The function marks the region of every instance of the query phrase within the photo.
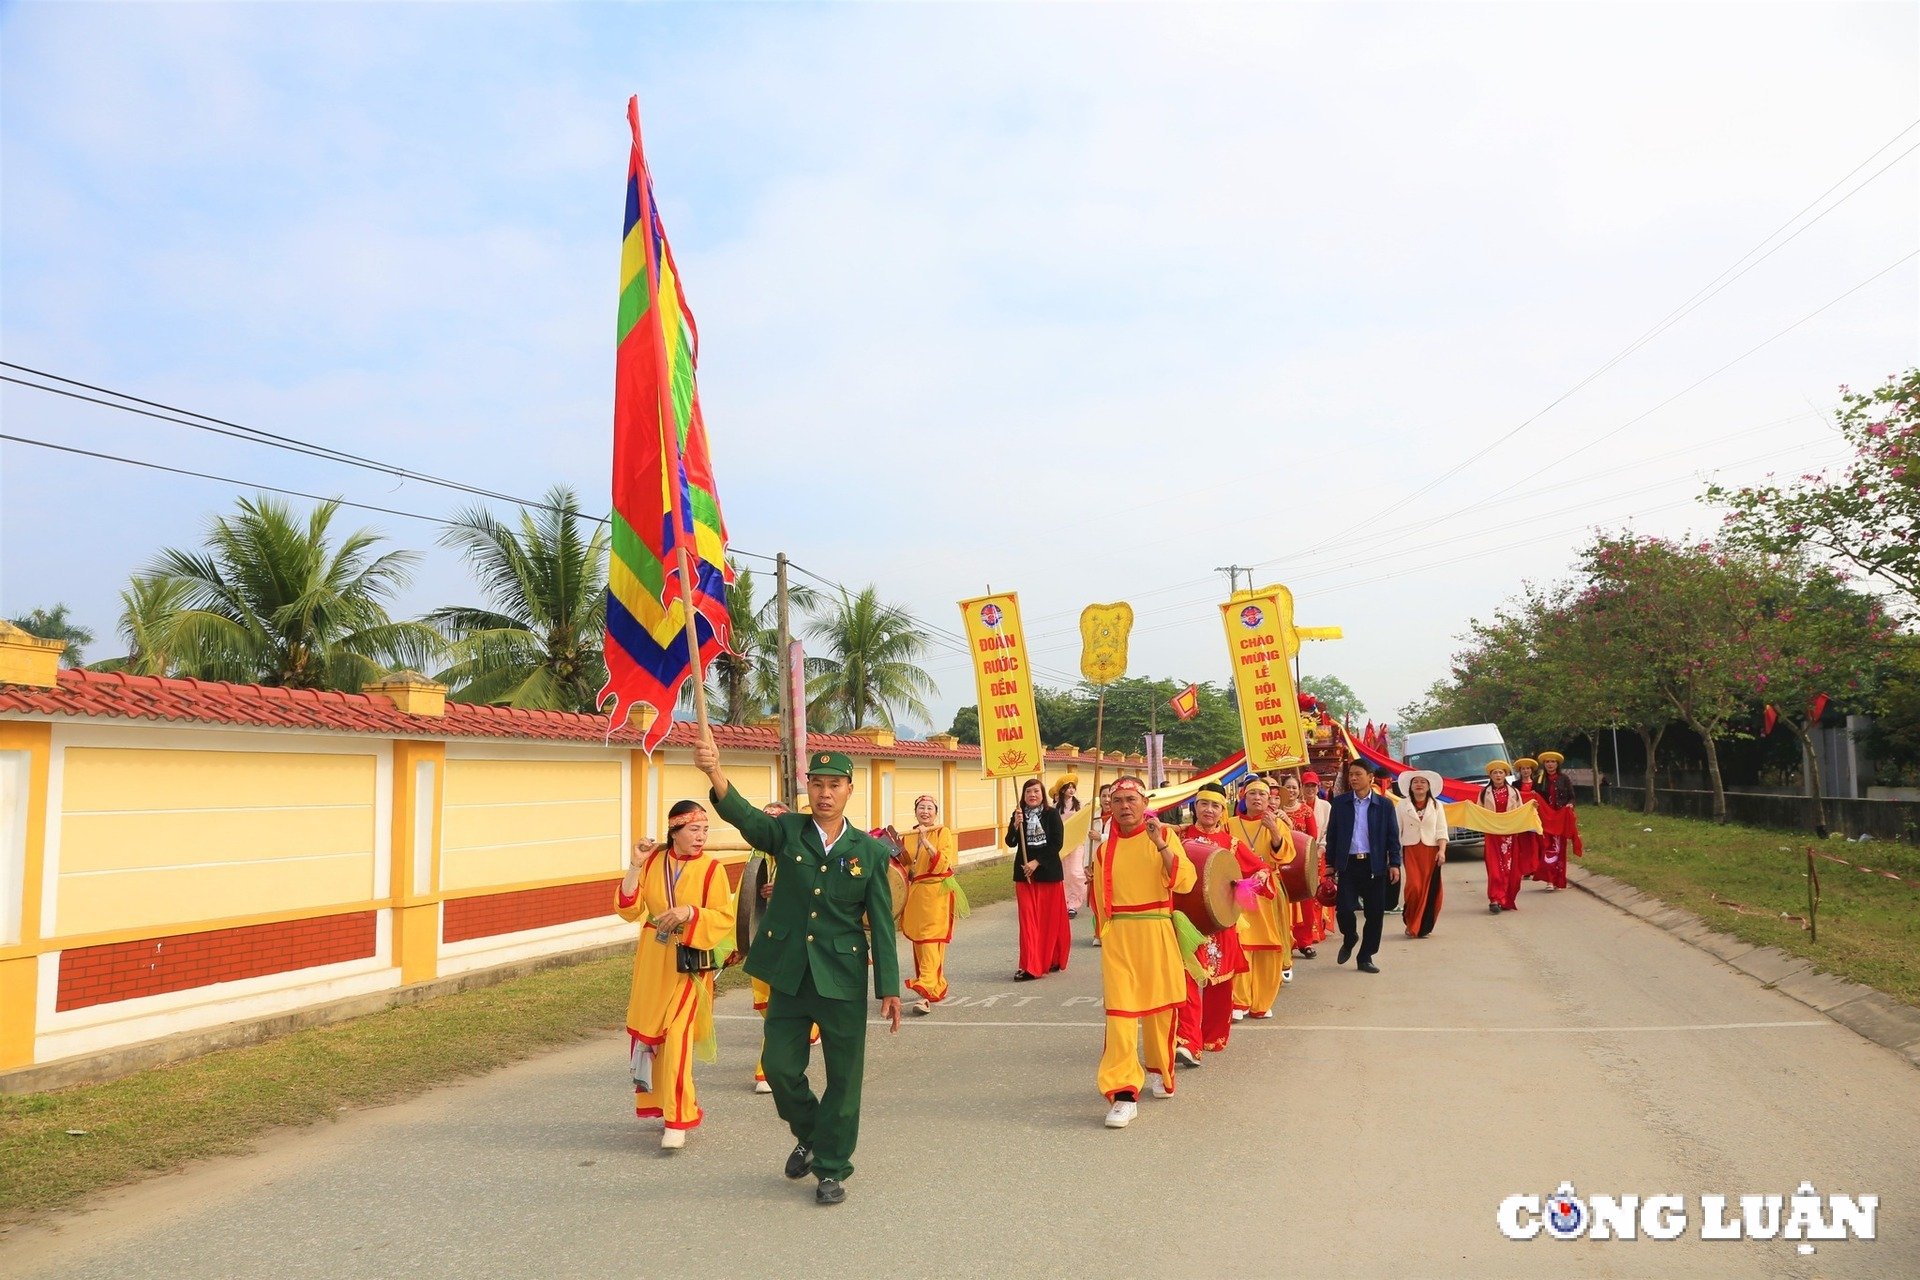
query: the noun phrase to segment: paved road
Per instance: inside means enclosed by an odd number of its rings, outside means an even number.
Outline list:
[[[0,1246],[0,1270],[13,1277],[300,1276],[1055,1276],[1920,1276],[1920,1071],[1662,932],[1579,892],[1528,891],[1517,916],[1489,918],[1473,868],[1449,876],[1453,899],[1434,938],[1413,943],[1390,932],[1379,977],[1305,960],[1274,1024],[1241,1024],[1229,1053],[1182,1077],[1176,1100],[1146,1102],[1133,1129],[1109,1133],[1091,1078],[1099,1047],[1097,954],[1080,938],[1070,973],[1035,984],[1012,985],[1011,908],[985,908],[966,923],[951,964],[958,993],[989,1002],[942,1013],[871,1042],[866,1126],[847,1205],[825,1211],[777,1172],[789,1144],[768,1100],[746,1090],[758,1032],[739,996],[721,1001],[721,1062],[701,1076],[710,1121],[681,1154],[665,1156],[627,1108],[622,1043],[610,1036],[420,1098],[272,1140],[262,1151],[134,1188]],[[1495,1209],[1509,1193],[1550,1191],[1570,1177],[1583,1192],[1687,1195],[1792,1192],[1797,1185],[1882,1196],[1877,1241],[1822,1243],[1810,1258],[1786,1242],[1504,1240]]]

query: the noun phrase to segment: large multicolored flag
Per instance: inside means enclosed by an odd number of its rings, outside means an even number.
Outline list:
[[[696,385],[697,330],[681,289],[643,153],[636,96],[628,105],[632,141],[627,184],[618,312],[612,489],[613,509],[606,624],[609,679],[598,704],[609,709],[614,731],[625,724],[637,706],[651,706],[655,714],[642,739],[649,753],[668,735],[678,694],[692,670],[685,629],[692,617],[703,665],[726,648],[728,639],[726,539]],[[685,548],[690,581],[680,575],[680,552]]]

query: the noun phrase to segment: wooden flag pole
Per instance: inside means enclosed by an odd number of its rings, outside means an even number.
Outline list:
[[[679,572],[682,584],[682,603],[685,614],[685,637],[689,655],[691,675],[694,682],[694,705],[703,740],[711,739],[711,730],[704,692],[704,674],[697,635],[696,619],[698,615],[693,603],[694,589],[683,535],[675,537]],[[677,534],[682,534],[677,483],[674,487],[673,517]]]

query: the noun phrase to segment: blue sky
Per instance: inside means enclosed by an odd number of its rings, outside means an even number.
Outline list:
[[[1819,410],[1917,358],[1920,275],[1911,261],[1657,412],[1637,417],[1920,245],[1920,154],[1910,155],[1722,293],[1466,471],[1409,504],[1407,496],[1569,390],[1920,115],[1912,6],[503,6],[22,4],[0,14],[0,347],[6,359],[520,494],[563,482],[604,503],[626,95],[640,93],[650,157],[702,335],[702,389],[733,541],[884,592],[951,630],[956,599],[991,584],[1020,589],[1044,667],[1072,672],[1082,604],[1131,598],[1140,612],[1133,670],[1188,679],[1223,677],[1214,565],[1249,564],[1295,588],[1303,622],[1344,624],[1350,639],[1308,653],[1387,715],[1443,672],[1456,635],[1530,578],[1553,578],[1594,526],[1709,531],[1703,477],[1808,471],[1839,456]],[[0,611],[69,601],[111,654],[119,587],[162,546],[191,544],[232,488],[0,445]],[[0,404],[9,432],[438,515],[461,497],[5,387]],[[365,518],[426,555],[406,608],[473,599],[464,571],[416,521]],[[972,698],[962,659],[935,655],[941,719]],[[1916,129],[1852,182],[1920,140]]]

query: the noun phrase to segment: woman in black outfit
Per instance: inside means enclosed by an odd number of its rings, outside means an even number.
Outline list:
[[[1013,872],[1019,924],[1019,965],[1014,980],[1025,981],[1067,968],[1071,944],[1061,859],[1063,828],[1059,812],[1047,803],[1044,786],[1038,777],[1023,783],[1020,804],[1010,819],[1004,843],[1015,851]]]

